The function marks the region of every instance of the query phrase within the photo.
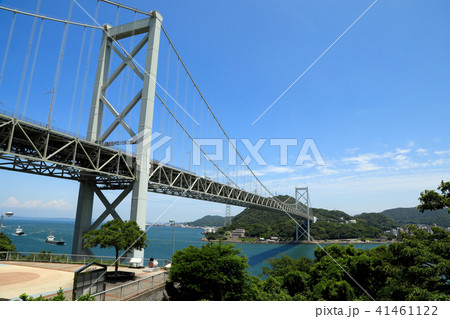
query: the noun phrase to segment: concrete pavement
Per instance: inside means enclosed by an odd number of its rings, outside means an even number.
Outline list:
[[[12,299],[16,299],[23,293],[35,297],[42,295],[45,297],[52,297],[61,287],[65,292],[66,299],[71,300],[72,294],[74,272],[84,266],[84,264],[73,264],[55,263],[33,262],[9,261],[0,261],[0,298]],[[151,275],[144,269],[136,269],[125,267],[118,267],[122,271],[133,271],[136,275],[135,280]],[[125,283],[116,283],[114,284],[107,284],[107,289],[117,286]],[[108,271],[114,270],[114,267],[108,267]],[[162,272],[161,270],[153,273],[154,274]]]

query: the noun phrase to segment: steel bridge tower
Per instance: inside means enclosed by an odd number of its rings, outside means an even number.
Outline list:
[[[298,241],[301,236],[306,233],[307,237],[307,240],[310,241],[311,240],[310,233],[310,201],[308,187],[296,187],[295,190],[295,201],[296,209],[301,209],[306,210],[307,217],[306,222],[306,230],[304,230],[300,235],[299,232],[299,226],[297,222],[296,224],[296,241]]]
[[[231,207],[228,203],[226,206],[225,215],[224,226],[227,226],[231,224]]]
[[[93,143],[102,144],[118,126],[122,125],[134,141],[136,150],[135,180],[110,204],[97,185],[95,176],[84,175],[80,182],[73,241],[72,254],[90,254],[90,250],[83,247],[83,235],[90,230],[95,229],[110,215],[116,219],[121,219],[115,209],[128,194],[132,193],[130,220],[135,220],[142,230],[145,230],[149,175],[150,177],[150,149],[153,119],[158,58],[162,18],[158,12],[152,11],[150,17],[126,24],[113,27],[104,25],[93,91],[87,134],[87,140]],[[126,66],[130,67],[143,81],[142,89],[131,100],[121,113],[117,112],[113,105],[106,98],[108,88],[125,68]],[[128,56],[115,47],[113,42],[140,34],[145,34],[144,38],[135,47]],[[140,102],[139,124],[136,132],[125,122],[125,116]],[[145,69],[143,73],[137,68],[132,59],[147,43]],[[105,206],[105,210],[96,221],[92,223],[94,193]],[[115,120],[106,130],[102,130],[102,123],[105,107],[114,115]],[[112,50],[123,60],[108,78]],[[132,256],[144,259],[144,251],[133,250]]]

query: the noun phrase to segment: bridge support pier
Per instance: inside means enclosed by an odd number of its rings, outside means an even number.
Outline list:
[[[128,188],[110,205],[95,183],[95,176],[92,184],[85,182],[81,182],[79,194],[76,220],[75,224],[72,254],[77,254],[84,252],[82,236],[89,230],[94,229],[110,214],[116,219],[120,219],[115,208],[120,201],[132,191],[130,219],[135,221],[145,231],[149,179],[150,175],[150,153],[158,58],[162,16],[157,12],[153,10],[151,17],[115,27],[105,26],[99,56],[88,128],[88,140],[94,143],[103,144],[120,123],[133,139],[136,150],[136,160],[134,168],[134,180]],[[128,65],[143,81],[143,88],[131,101],[122,113],[117,112],[106,98],[106,90],[124,69]],[[123,54],[120,49],[116,48],[113,42],[124,38],[146,33],[143,38],[129,54],[133,58],[147,43],[145,68],[143,74],[130,61],[130,57]],[[139,101],[141,100],[139,123],[137,133],[126,123],[124,118]],[[100,198],[105,205],[106,209],[96,222],[91,225],[94,193]],[[105,104],[116,119],[102,134],[102,127],[103,111]],[[111,52],[115,52],[123,61],[108,77],[108,70]],[[128,253],[128,257],[144,258],[144,251],[135,250]]]
[[[310,229],[310,203],[308,187],[301,187],[303,188],[296,187],[295,190],[295,195],[296,209],[301,209],[305,210],[307,215],[306,224],[306,229],[303,229],[302,233],[300,235],[299,232],[299,226],[297,222],[296,224],[296,241],[297,241],[306,233],[307,240],[311,242]]]
[[[94,195],[93,186],[93,182],[84,181],[80,183],[76,216],[73,238],[72,249],[72,255],[87,255],[92,254],[89,248],[83,248],[83,236],[88,230],[91,225],[93,206]]]

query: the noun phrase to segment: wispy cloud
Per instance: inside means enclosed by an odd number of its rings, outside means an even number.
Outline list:
[[[37,209],[61,210],[72,210],[73,206],[69,203],[62,199],[47,201],[49,202],[44,202],[41,200],[30,200],[23,202],[19,201],[14,197],[9,197],[4,203],[0,203],[0,207],[14,208]]]
[[[279,174],[280,173],[291,173],[295,171],[296,170],[292,167],[284,166],[267,166],[265,169],[261,170],[261,173],[266,174],[275,173]]]
[[[423,156],[427,156],[428,154],[428,150],[423,148],[418,148],[420,149],[416,149],[415,152],[419,155]]]
[[[402,149],[398,148],[394,151],[391,151],[380,154],[371,153],[361,154],[356,156],[344,158],[342,160],[343,164],[344,163],[356,164],[355,172],[362,172],[373,171],[381,169],[386,167],[379,161],[385,160],[389,160],[393,161],[391,164],[391,168],[405,168],[412,165],[409,159],[405,154],[411,153],[411,149]],[[396,167],[392,167],[392,163],[396,163]],[[376,160],[379,163],[375,163]]]

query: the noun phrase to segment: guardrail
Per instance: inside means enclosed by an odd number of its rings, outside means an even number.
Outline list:
[[[14,252],[0,251],[0,261],[17,261],[40,262],[58,263],[77,264],[85,264],[91,262],[96,262],[102,264],[107,264],[112,265],[115,260],[115,256],[105,256],[83,255],[64,254],[48,253],[22,252]],[[124,266],[130,266],[127,262],[131,257],[119,257],[119,265]],[[165,259],[156,259],[160,267],[164,267],[172,261]],[[149,258],[144,258],[144,265],[147,265],[150,260]]]
[[[91,295],[97,301],[123,301],[139,295],[150,291],[156,288],[164,286],[166,282],[168,277],[168,272],[164,271],[149,276],[126,284],[111,288],[101,292]]]

